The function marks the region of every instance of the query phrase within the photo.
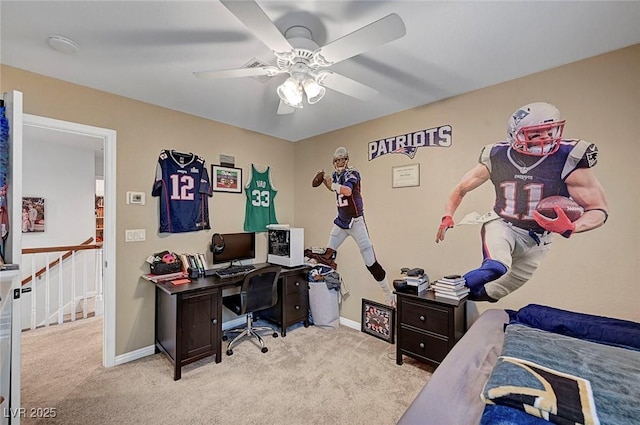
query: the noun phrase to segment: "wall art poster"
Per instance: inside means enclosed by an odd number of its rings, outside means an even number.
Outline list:
[[[365,299],[362,299],[362,306],[361,331],[384,340],[389,343],[394,344],[395,317],[395,308],[379,303]]]
[[[242,169],[217,165],[212,165],[212,185],[213,191],[223,192],[238,193],[242,193]]]
[[[45,199],[40,197],[23,197],[22,206],[22,233],[39,232],[45,232]]]

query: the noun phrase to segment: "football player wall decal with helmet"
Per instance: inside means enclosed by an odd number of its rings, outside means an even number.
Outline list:
[[[555,106],[545,102],[534,102],[518,108],[510,117],[507,124],[507,140],[487,145],[482,149],[478,164],[467,172],[453,189],[446,202],[443,216],[436,235],[436,243],[443,241],[447,230],[454,227],[453,217],[466,194],[490,180],[495,190],[494,214],[485,214],[481,232],[483,252],[483,261],[480,267],[464,274],[471,300],[494,302],[519,288],[529,280],[550,248],[554,232],[568,238],[573,234],[589,231],[603,225],[608,217],[608,205],[604,190],[591,168],[596,165],[598,150],[596,145],[580,139],[562,139],[565,122]],[[535,210],[542,199],[557,195],[573,199],[585,212],[573,222],[560,207],[555,207],[556,215],[553,219]]]
[[[385,270],[376,259],[372,243],[369,237],[364,217],[363,201],[361,191],[361,177],[359,172],[354,168],[349,167],[349,154],[346,148],[338,147],[333,153],[332,162],[335,170],[330,177],[322,170],[316,173],[312,182],[312,186],[316,187],[323,183],[326,188],[335,193],[338,211],[329,238],[326,255],[331,255],[338,249],[348,236],[352,237],[357,244],[365,264],[367,268],[383,292],[384,300],[387,305],[395,306],[395,299],[388,282]]]

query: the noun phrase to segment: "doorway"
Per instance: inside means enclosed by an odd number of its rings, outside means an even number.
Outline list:
[[[115,279],[116,272],[115,241],[116,216],[115,212],[116,174],[116,130],[96,127],[32,115],[24,114],[23,123],[25,140],[31,134],[46,133],[49,141],[59,140],[63,143],[93,144],[96,150],[96,158],[101,158],[102,164],[96,164],[96,166],[102,165],[104,180],[104,225],[103,260],[102,264],[103,278],[103,306],[104,310],[103,327],[103,367],[110,367],[115,366]],[[23,161],[29,160],[23,157]]]

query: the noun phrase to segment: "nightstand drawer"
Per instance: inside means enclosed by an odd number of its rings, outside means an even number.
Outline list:
[[[400,338],[404,341],[402,351],[409,352],[412,356],[416,356],[428,361],[439,363],[445,358],[449,350],[449,343],[447,339],[440,336],[416,331],[409,328],[400,328]]]
[[[429,331],[446,337],[448,334],[449,312],[446,308],[440,308],[437,306],[416,303],[407,300],[403,300],[403,317],[402,324],[415,327],[421,330]]]

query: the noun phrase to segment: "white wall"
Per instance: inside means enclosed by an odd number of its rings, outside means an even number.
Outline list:
[[[23,233],[22,244],[24,248],[35,248],[59,246],[77,245],[91,237],[95,237],[95,168],[94,153],[91,148],[81,148],[29,138],[26,130],[23,146],[23,197],[41,197],[45,199],[45,231]],[[76,296],[82,293],[85,275],[89,281],[89,290],[93,289],[95,273],[95,251],[89,250],[76,253]],[[34,263],[32,254],[23,255],[22,279],[32,274],[32,263],[36,272],[47,263],[45,254],[38,254]],[[58,304],[58,272],[52,269],[51,278],[51,312],[56,311]],[[37,284],[38,322],[42,321],[44,312],[39,311],[44,302],[44,277],[36,280]],[[23,309],[23,329],[29,321],[31,294],[26,292],[23,297],[23,305],[30,306]],[[66,283],[71,281],[70,266],[66,265],[62,280]],[[62,253],[49,253],[48,262],[56,260]],[[65,288],[63,300],[70,300],[70,289]],[[15,226],[11,231],[21,231],[21,227]],[[70,263],[70,259],[64,263]]]
[[[95,234],[94,196],[95,190],[94,155],[93,150],[76,148],[63,145],[29,140],[25,137],[23,152],[23,197],[45,197],[45,232],[23,233],[23,248],[78,244]]]

